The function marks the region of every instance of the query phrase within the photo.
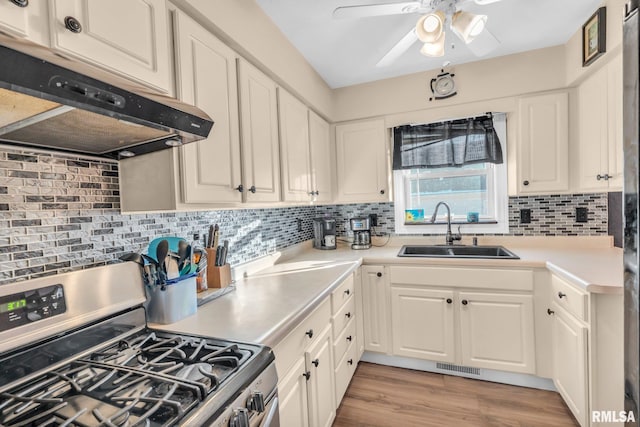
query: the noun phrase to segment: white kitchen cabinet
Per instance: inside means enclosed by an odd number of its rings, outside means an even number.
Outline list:
[[[305,353],[306,374],[305,378],[307,379],[309,423],[310,427],[330,427],[336,415],[336,407],[334,377],[334,370],[332,350],[333,342],[331,333],[331,329],[328,325],[320,334],[320,336],[313,346]]]
[[[172,94],[173,86],[171,69],[170,32],[166,0],[121,0],[99,1],[69,0],[51,0],[49,4],[51,47],[57,50],[135,80],[163,92]]]
[[[336,202],[384,202],[390,200],[387,160],[387,132],[383,119],[370,120],[336,125],[337,187]]]
[[[364,352],[364,342],[365,344],[364,335],[364,315],[362,285],[362,268],[359,268],[356,272],[354,278],[354,285],[356,313],[356,326],[357,360],[360,360]]]
[[[241,168],[236,66],[236,53],[182,12],[176,10],[174,23],[178,87],[178,95],[181,100],[197,106],[214,119],[215,124],[208,138],[182,147],[181,158],[181,180],[184,203],[238,203],[242,201],[242,194],[237,188],[241,183]]]
[[[393,354],[401,356],[414,357],[430,360],[455,363],[455,356],[454,293],[450,290],[443,290],[397,287],[391,286],[391,301],[393,344]]]
[[[243,172],[243,182],[246,201],[251,202],[277,202],[281,200],[280,187],[280,157],[278,131],[277,96],[276,84],[266,75],[243,59],[238,59],[238,69],[240,104],[241,141]]]
[[[568,125],[568,92],[557,92],[519,98],[518,119],[517,165],[517,189],[519,194],[537,194],[564,191],[569,190]]]
[[[463,365],[484,368],[525,373],[535,373],[535,354],[533,300],[532,295],[507,294],[488,292],[465,292],[458,292],[460,319],[461,359]]]
[[[619,54],[606,66],[597,71],[582,83],[578,89],[578,115],[579,129],[577,170],[579,171],[579,190],[590,191],[594,190],[617,191],[622,190],[623,170],[622,127],[622,58]]]
[[[309,141],[311,160],[311,191],[315,192],[313,201],[320,202],[331,202],[333,197],[332,190],[332,178],[330,140],[330,125],[313,111],[309,110]]]
[[[48,16],[47,5],[46,1],[8,0],[0,2],[0,31],[28,39],[39,44],[47,45],[49,40],[48,29]]]
[[[362,267],[362,288],[364,343],[364,350],[383,353],[390,351],[389,327],[390,327],[388,286],[387,277],[383,266],[366,265]]]
[[[280,379],[278,386],[278,395],[280,402],[279,406],[280,424],[283,426],[292,426],[309,427],[307,383],[305,364],[305,358],[301,355],[295,364],[284,378]]]
[[[311,200],[313,196],[311,188],[311,173],[309,137],[309,122],[308,109],[303,103],[281,88],[278,88],[278,103],[282,177],[283,201],[306,201]]]

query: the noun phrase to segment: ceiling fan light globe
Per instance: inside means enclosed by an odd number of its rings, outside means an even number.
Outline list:
[[[438,40],[434,42],[428,43],[424,43],[421,49],[420,48],[420,53],[425,56],[432,57],[441,57],[444,55],[445,45],[445,33],[443,32]]]
[[[452,30],[467,44],[469,43],[484,30],[487,19],[487,15],[476,15],[468,12],[458,11],[453,16],[451,26]]]
[[[445,15],[440,11],[437,12],[426,14],[419,19],[416,25],[416,33],[420,41],[424,43],[432,43],[439,39],[443,32]]]

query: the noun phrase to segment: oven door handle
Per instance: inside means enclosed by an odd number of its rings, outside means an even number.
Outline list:
[[[270,407],[268,412],[259,426],[260,427],[279,427],[279,401],[277,396],[274,396],[270,403]]]

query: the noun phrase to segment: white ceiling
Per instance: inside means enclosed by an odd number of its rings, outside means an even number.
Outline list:
[[[331,12],[339,6],[386,3],[384,0],[255,0],[265,12],[322,77],[330,87],[335,88],[439,68],[448,60],[453,65],[563,44],[573,35],[598,8],[602,0],[503,0],[496,3],[481,6],[471,1],[461,1],[458,7],[468,12],[488,15],[487,28],[501,42],[498,48],[484,57],[476,57],[469,50],[451,31],[447,30],[445,56],[440,58],[428,58],[419,53],[421,43],[417,42],[392,65],[379,69],[374,65],[414,26],[420,15],[412,14],[382,16],[353,19],[334,19]]]

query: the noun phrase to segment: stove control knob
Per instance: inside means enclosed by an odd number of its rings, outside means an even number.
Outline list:
[[[247,409],[243,408],[239,408],[234,410],[232,415],[229,421],[229,427],[250,427],[249,416]]]
[[[253,411],[257,411],[255,412],[261,413],[265,411],[265,404],[264,397],[263,393],[256,391],[257,392],[252,392],[247,402],[247,406],[248,410]]]

